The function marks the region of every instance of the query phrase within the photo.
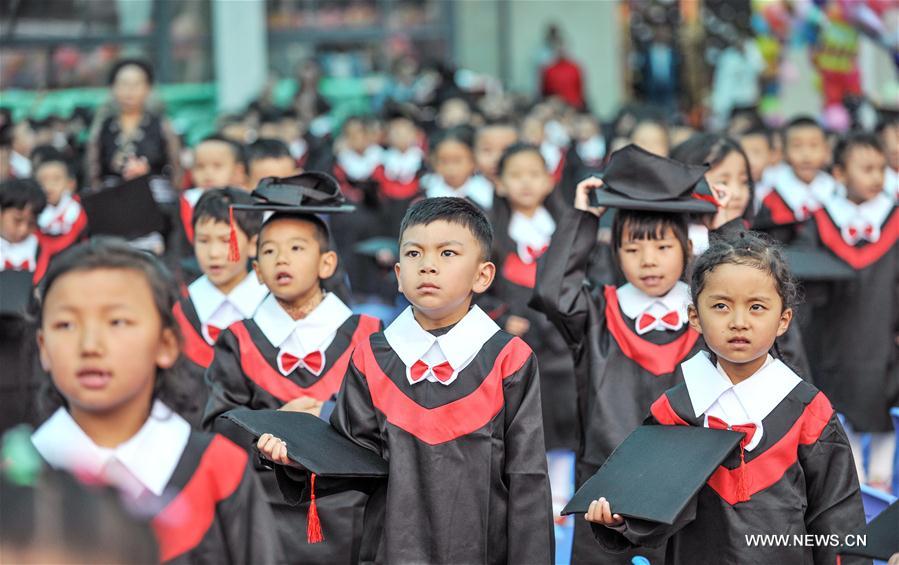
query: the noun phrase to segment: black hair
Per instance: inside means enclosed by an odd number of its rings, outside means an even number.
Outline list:
[[[497,169],[498,176],[502,176],[509,159],[514,156],[521,153],[533,153],[538,157],[545,168],[546,164],[544,158],[538,146],[532,144],[520,142],[516,142],[505,149],[498,162]]]
[[[876,126],[875,131],[878,135],[882,135],[885,130],[890,127],[899,127],[899,113],[887,112],[882,112],[882,115]]]
[[[250,194],[240,188],[227,187],[223,188],[206,190],[201,196],[194,207],[192,218],[192,226],[196,229],[196,224],[201,220],[210,220],[230,224],[230,205],[235,204],[251,204],[255,201]],[[258,234],[262,225],[262,212],[241,209],[232,211],[236,226],[249,238]]]
[[[262,223],[257,241],[257,258],[260,257],[261,248],[263,240],[262,235],[266,227],[279,220],[293,220],[305,222],[312,224],[315,229],[315,236],[321,254],[331,251],[330,235],[328,227],[320,217],[314,214],[308,213],[282,212],[275,212],[267,219]]]
[[[762,136],[765,140],[769,148],[774,148],[774,142],[772,130],[763,124],[759,123],[752,126],[744,131],[740,132],[738,136],[740,139],[751,136]]]
[[[0,210],[14,209],[21,210],[30,208],[35,217],[44,209],[47,203],[47,198],[42,188],[36,181],[31,178],[23,179],[10,179],[0,183]]]
[[[97,236],[71,247],[54,258],[40,286],[37,313],[37,324],[41,326],[46,298],[57,280],[70,273],[87,272],[103,269],[128,270],[141,273],[150,287],[155,307],[160,317],[162,329],[173,331],[181,346],[182,337],[179,325],[172,311],[178,299],[177,287],[171,274],[162,262],[153,254],[136,249],[120,238]],[[191,401],[185,388],[187,380],[182,373],[182,361],[180,358],[173,367],[166,369],[157,367],[154,385],[154,397],[163,401],[174,410],[181,412],[188,411]],[[66,406],[66,401],[53,384],[51,379],[45,379],[39,404],[43,412],[48,416],[60,406]]]
[[[712,238],[708,249],[695,260],[692,271],[691,294],[693,305],[697,304],[698,298],[705,286],[707,275],[722,264],[744,265],[759,269],[771,275],[774,280],[776,289],[782,301],[782,311],[795,306],[800,300],[799,287],[790,270],[779,244],[769,237],[757,232],[741,232],[735,234]]]
[[[286,157],[293,160],[288,145],[279,139],[269,138],[260,138],[247,146],[246,155],[246,163],[249,165],[258,160],[269,159],[278,159]]]
[[[202,139],[196,146],[197,148],[201,144],[209,142],[220,143],[227,145],[236,163],[243,165],[246,169],[247,163],[246,152],[244,146],[236,141],[219,134],[213,134]]]
[[[873,149],[880,153],[883,153],[883,147],[876,135],[870,133],[859,131],[853,131],[839,138],[834,149],[833,156],[833,165],[845,168],[850,151],[855,148],[864,147]]]
[[[24,483],[4,473],[0,477],[0,498],[3,502],[4,511],[0,515],[0,546],[5,548],[4,554],[10,557],[18,552],[23,556],[45,556],[63,556],[72,562],[106,562],[138,565],[159,562],[158,545],[151,526],[146,520],[132,515],[124,508],[119,494],[111,487],[89,486],[78,482],[75,477],[67,473],[48,469],[34,479]]]
[[[785,146],[790,132],[792,129],[807,128],[814,128],[820,131],[822,135],[826,137],[825,129],[819,124],[819,122],[810,116],[803,115],[790,120],[781,130],[781,137]]]
[[[624,243],[625,229],[633,240],[661,240],[669,227],[681,246],[684,270],[680,278],[684,277],[689,263],[690,253],[687,219],[686,214],[676,213],[637,211],[622,209],[618,209],[615,213],[612,226],[611,243],[611,250],[615,265],[620,269],[620,259],[619,250]]]
[[[733,152],[738,153],[742,158],[745,165],[745,170],[749,191],[747,206],[743,213],[742,218],[751,221],[754,214],[753,204],[755,196],[755,189],[748,158],[745,152],[737,141],[729,137],[718,134],[702,133],[694,135],[674,148],[671,152],[671,158],[689,165],[708,165],[711,169],[718,165]]]
[[[453,197],[436,197],[421,200],[412,205],[407,211],[401,223],[400,230],[400,245],[407,229],[417,225],[427,225],[440,220],[463,226],[475,237],[481,248],[481,256],[484,261],[489,260],[493,241],[493,229],[485,213],[476,205],[465,198]]]
[[[76,171],[73,163],[63,152],[50,145],[43,145],[35,148],[32,152],[31,157],[35,176],[38,170],[46,164],[55,163],[63,165],[67,175],[70,179],[76,179]]]
[[[117,61],[112,67],[108,76],[108,85],[112,85],[115,81],[120,71],[124,68],[132,65],[138,67],[145,75],[148,84],[153,85],[155,80],[153,67],[148,61],[136,58],[125,58]]]
[[[430,153],[435,153],[441,144],[445,142],[454,141],[465,145],[469,150],[473,150],[474,133],[471,127],[467,126],[457,126],[437,132],[430,140]]]

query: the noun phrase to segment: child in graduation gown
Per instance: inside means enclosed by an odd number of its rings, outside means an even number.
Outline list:
[[[593,177],[578,184],[575,209],[561,219],[546,254],[538,261],[536,286],[531,306],[545,313],[562,334],[573,351],[577,384],[579,435],[575,480],[579,486],[592,476],[619,443],[639,425],[652,402],[667,389],[681,381],[676,366],[700,348],[699,334],[687,326],[688,285],[682,281],[689,257],[686,212],[714,213],[715,205],[692,197],[695,185],[703,181],[705,166],[687,166],[631,145],[613,154],[602,181]],[[601,209],[589,207],[588,192],[601,186],[606,185],[600,194],[618,206],[612,231],[612,250],[628,283],[616,289],[613,285],[591,290],[584,282],[589,259],[594,248]],[[577,523],[572,562],[607,562],[611,557],[600,555],[584,523]]]
[[[531,349],[520,339],[501,330],[480,308],[471,305],[472,294],[485,292],[494,278],[494,265],[487,260],[493,232],[483,212],[465,199],[447,197],[422,200],[411,207],[401,226],[401,258],[396,270],[400,290],[412,304],[383,332],[374,334],[356,348],[330,424],[352,441],[388,459],[389,481],[381,497],[373,495],[366,528],[378,531],[360,560],[379,563],[552,563],[554,542],[541,416],[537,361]],[[278,463],[289,465],[282,440],[263,433],[258,442],[260,451]]]
[[[231,204],[252,204],[251,196],[241,189],[225,188],[205,191],[194,206],[190,232],[195,235],[193,243],[194,254],[203,275],[189,285],[175,306],[174,313],[184,339],[184,356],[186,360],[187,386],[192,389],[189,411],[181,414],[193,425],[199,427],[208,396],[204,375],[213,358],[213,346],[221,332],[235,322],[251,317],[269,292],[253,273],[248,273],[246,261],[229,261]],[[239,256],[246,258],[255,256],[256,239],[262,223],[262,213],[241,210],[233,212],[235,237]]]
[[[838,281],[808,289],[808,295],[817,297],[808,320],[809,328],[804,333],[816,382],[830,397],[838,411],[846,417],[861,477],[883,488],[890,484],[894,441],[888,409],[899,404],[899,349],[895,340],[899,325],[899,207],[883,190],[884,153],[876,137],[868,134],[850,134],[838,142],[834,152],[834,174],[845,190],[845,196],[836,194],[827,199],[800,237],[803,242],[825,250],[854,270],[856,274],[851,280]],[[861,467],[861,450],[860,433],[872,433],[870,466],[866,474]]]
[[[35,179],[41,186],[47,198],[47,205],[37,217],[37,225],[44,239],[51,243],[57,252],[67,248],[84,238],[87,230],[87,217],[81,205],[79,197],[75,194],[77,181],[72,166],[63,154],[55,150],[35,165]]]
[[[379,198],[378,209],[378,216],[383,223],[381,229],[395,239],[399,225],[408,207],[413,200],[421,196],[420,179],[425,169],[425,156],[420,145],[422,134],[412,115],[398,107],[388,118],[386,126],[387,149],[383,153],[382,160],[373,173],[373,178],[377,181]]]
[[[453,196],[467,198],[489,213],[493,209],[494,187],[486,177],[476,173],[476,164],[473,148],[473,137],[470,128],[459,126],[438,133],[432,138],[429,158],[434,171],[421,179],[421,185],[428,198]]]
[[[272,292],[261,302],[253,317],[233,324],[222,332],[215,344],[213,360],[205,374],[210,393],[202,424],[207,429],[229,430],[226,422],[217,417],[234,408],[294,410],[327,416],[346,373],[352,350],[380,328],[379,320],[363,315],[356,315],[333,293],[324,293],[321,281],[332,276],[337,265],[337,254],[329,248],[329,236],[325,224],[314,211],[346,211],[336,180],[328,175],[310,172],[272,183],[263,182],[253,194],[259,202],[246,207],[253,211],[278,210],[265,221],[258,236],[257,251],[253,266],[259,279]],[[339,533],[319,544],[308,543],[304,535],[305,509],[289,506],[282,496],[269,469],[260,468],[259,472],[273,508],[285,550],[291,561],[310,563],[350,562],[355,559],[365,497],[362,493],[348,492],[321,498],[318,503],[322,510],[324,527]],[[236,434],[247,445],[245,436]]]
[[[38,183],[31,179],[11,179],[0,183],[0,270],[31,271],[34,284],[38,284],[46,273],[51,259],[58,251],[56,241],[35,228],[37,220],[47,203],[46,196]]]
[[[576,404],[573,365],[569,348],[562,336],[543,314],[527,307],[536,280],[537,260],[547,250],[562,206],[538,146],[516,143],[505,150],[498,164],[498,181],[505,196],[497,199],[507,201],[509,213],[496,213],[493,222],[496,228],[494,245],[497,269],[497,279],[491,291],[492,297],[500,302],[500,315],[497,320],[508,332],[522,337],[534,351],[540,368],[544,423],[547,450],[560,449],[572,450],[576,448]],[[507,208],[497,206],[496,212]]]
[[[767,233],[782,243],[790,243],[796,236],[798,225],[809,220],[814,212],[820,208],[822,199],[834,192],[836,186],[833,178],[824,170],[830,159],[828,142],[823,128],[812,118],[799,117],[787,124],[783,131],[784,163],[769,168],[765,173],[755,196],[758,208],[752,227]]]
[[[272,515],[246,452],[222,436],[195,431],[175,412],[181,393],[175,367],[180,351],[179,329],[172,313],[175,299],[174,284],[158,260],[117,240],[96,239],[75,246],[55,260],[43,286],[38,335],[42,363],[52,378],[47,401],[58,408],[32,435],[32,442],[44,460],[53,467],[116,486],[139,515],[150,518],[160,547],[160,561],[167,563],[277,563],[282,559]]]
[[[672,526],[618,516],[604,497],[592,502],[586,515],[600,544],[611,551],[636,546],[666,546],[666,564],[709,563],[861,563],[861,559],[836,556],[845,535],[860,533],[866,521],[848,440],[827,397],[769,354],[777,335],[783,335],[791,321],[796,285],[778,248],[757,235],[744,233],[728,239],[716,239],[694,265],[689,324],[703,335],[709,351],[701,351],[681,365],[685,382],[669,390],[652,404],[648,424],[685,425],[734,430],[743,434],[740,444],[687,504]],[[835,536],[839,543],[750,545],[747,536],[766,534],[794,536]],[[646,465],[653,465],[652,453],[646,453]]]

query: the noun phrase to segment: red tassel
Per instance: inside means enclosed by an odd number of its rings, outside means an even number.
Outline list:
[[[229,225],[230,229],[229,248],[228,258],[229,262],[236,262],[240,260],[240,255],[233,208],[229,208]]]
[[[744,502],[750,500],[746,483],[746,478],[745,447],[747,438],[745,436],[740,443],[740,469],[738,481],[738,502]]]
[[[319,543],[324,541],[322,529],[317,509],[315,490],[315,483],[316,475],[311,473],[310,496],[311,500],[307,516],[307,543],[312,544]]]

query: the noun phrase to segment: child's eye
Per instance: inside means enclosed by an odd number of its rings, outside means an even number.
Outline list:
[[[69,321],[58,321],[51,325],[52,329],[57,330],[67,330],[73,328],[74,324]]]
[[[407,257],[414,258],[419,256],[419,252],[415,250],[410,250],[405,253],[406,258]]]
[[[754,311],[760,311],[765,310],[765,309],[764,305],[760,304],[754,304],[750,306],[750,309]]]
[[[712,304],[712,309],[717,310],[721,310],[726,309],[726,305],[723,303],[717,303],[713,305]]]
[[[448,256],[446,257],[458,255],[457,251],[451,250],[443,250],[441,254],[443,256]]]
[[[632,254],[637,252],[637,249],[633,248],[625,248],[623,251],[628,254]]]
[[[273,253],[273,250],[269,248],[270,249],[266,249],[262,250],[262,255],[269,255]]]
[[[122,327],[126,326],[131,325],[131,321],[129,319],[121,318],[115,318],[110,321],[111,325],[115,327]]]
[[[667,250],[672,248],[672,245],[670,244],[661,244],[663,245],[659,245],[658,248],[660,250]]]
[[[299,245],[293,245],[291,248],[292,251],[301,251],[302,249],[303,248]]]

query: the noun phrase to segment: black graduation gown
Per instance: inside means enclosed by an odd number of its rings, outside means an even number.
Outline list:
[[[219,564],[283,563],[283,556],[273,516],[258,480],[252,470],[247,453],[222,436],[192,431],[187,444],[163,495],[153,505],[161,509],[152,517],[152,525],[159,544],[160,559],[163,563],[182,564],[214,563]]]
[[[388,459],[390,473],[386,492],[371,499],[370,505],[378,504],[381,518],[368,520],[365,527],[383,528],[382,535],[371,536],[377,547],[365,547],[361,562],[399,563],[552,563],[554,542],[549,485],[543,442],[538,369],[535,356],[523,341],[500,330],[489,339],[451,386],[425,382],[412,387],[406,380],[406,367],[380,332],[356,348],[330,423],[346,437]]]
[[[412,180],[405,182],[401,180],[394,179],[387,173],[383,164],[378,166],[375,170],[372,177],[378,184],[379,206],[379,215],[389,235],[399,237],[399,227],[407,209],[415,200],[423,196],[420,184],[420,179],[425,170],[423,160],[420,168]]]
[[[298,396],[310,396],[323,401],[330,400],[339,390],[347,370],[352,350],[373,333],[381,329],[380,320],[364,315],[352,315],[338,330],[334,339],[325,352],[325,364],[319,377],[299,366],[286,378],[277,369],[278,349],[272,345],[252,319],[237,322],[221,333],[214,348],[214,357],[206,373],[209,396],[203,418],[203,427],[224,433],[241,445],[251,449],[253,438],[218,416],[234,408],[277,409]],[[322,528],[327,534],[323,543],[308,544],[305,537],[308,502],[295,507],[284,498],[270,469],[257,460],[255,466],[275,516],[283,547],[291,562],[310,563],[346,563],[354,561],[358,553],[366,496],[356,490],[318,497]]]
[[[894,206],[881,227],[881,238],[875,243],[865,241],[852,246],[844,241],[838,228],[826,209],[818,210],[802,235],[803,242],[825,248],[857,271],[853,279],[819,284],[809,290],[808,295],[816,297],[808,317],[808,328],[804,335],[816,383],[830,398],[839,412],[845,415],[854,430],[860,432],[888,432],[892,430],[888,408],[899,405],[899,350],[894,339],[899,331],[899,207]]]
[[[636,546],[665,546],[667,565],[710,563],[771,564],[777,563],[806,564],[861,563],[863,559],[844,556],[839,560],[834,546],[803,547],[795,544],[784,546],[750,546],[746,536],[760,534],[803,535],[807,534],[838,535],[841,544],[845,535],[859,533],[866,524],[857,477],[848,440],[826,396],[812,385],[802,380],[763,421],[764,435],[757,448],[745,452],[745,469],[741,470],[739,449],[733,451],[677,518],[673,526],[627,518],[623,533],[593,523],[592,528],[597,540],[608,550],[614,551]],[[681,384],[666,392],[652,406],[648,424],[703,426],[704,415],[695,418],[687,387]],[[738,487],[741,472],[747,487],[748,501],[739,502]]]
[[[589,257],[595,245],[598,219],[590,213],[574,210],[561,219],[548,250],[538,261],[537,284],[531,305],[545,314],[559,330],[571,348],[574,356],[580,440],[576,465],[576,482],[579,487],[594,474],[615,448],[640,424],[653,401],[666,390],[683,381],[678,365],[697,352],[702,344],[699,334],[685,324],[679,331],[652,331],[640,336],[636,334],[634,323],[620,311],[614,285],[591,289],[585,284]],[[600,553],[592,542],[589,528],[577,521],[572,561],[576,563],[608,563],[615,558]]]
[[[185,392],[186,398],[180,413],[195,429],[200,427],[203,414],[209,394],[204,378],[206,370],[212,362],[214,354],[213,346],[209,345],[203,336],[200,321],[197,313],[189,294],[180,297],[172,311],[180,328],[183,340],[182,354],[184,371],[182,376],[184,380],[180,389]]]
[[[789,244],[795,239],[803,223],[809,221],[805,219],[799,219],[776,189],[772,189],[770,193],[762,200],[753,221],[753,229],[767,234],[776,240],[784,244]]]
[[[545,315],[527,306],[536,281],[537,262],[525,263],[518,255],[516,242],[508,235],[509,215],[497,213],[493,222],[495,231],[494,252],[497,275],[490,292],[502,308],[502,315],[497,316],[497,324],[503,327],[510,314],[529,320],[530,328],[522,337],[535,353],[539,367],[544,431],[547,450],[556,449],[577,449],[576,396],[573,361],[569,347],[560,333],[549,321]],[[547,208],[556,220],[558,216],[548,204]],[[506,209],[495,202],[494,210]]]

